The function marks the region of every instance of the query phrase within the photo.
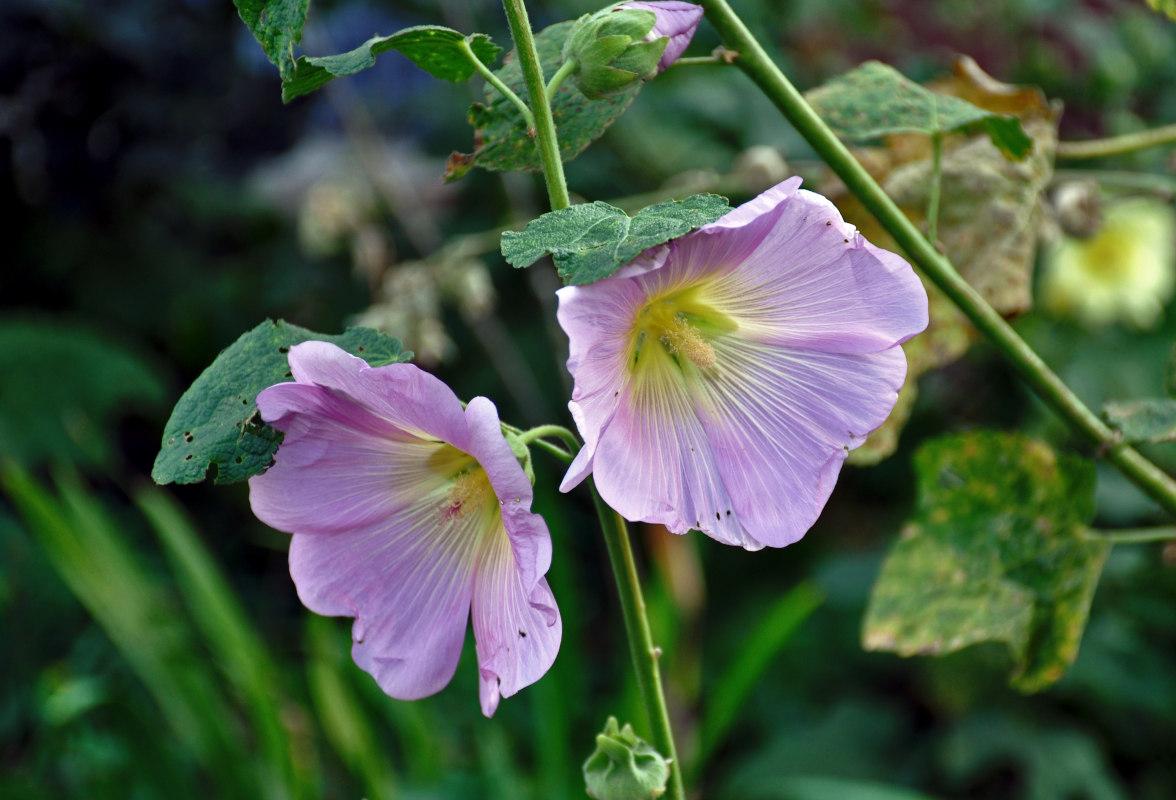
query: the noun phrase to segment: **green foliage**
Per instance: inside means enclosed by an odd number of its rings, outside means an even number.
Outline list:
[[[731,728],[769,666],[781,649],[790,641],[797,630],[824,602],[824,594],[812,583],[803,583],[780,597],[767,611],[759,623],[749,634],[714,686],[709,688],[701,727],[699,750],[693,769],[700,770]]]
[[[487,66],[496,60],[501,50],[487,35],[478,33],[467,35],[445,27],[426,25],[407,28],[388,36],[375,36],[351,51],[329,56],[299,58],[293,74],[283,75],[282,94],[284,103],[314,91],[336,77],[350,76],[373,66],[377,55],[392,50],[398,51],[434,77],[457,83],[468,81],[476,70],[469,52]]]
[[[112,517],[83,486],[79,476],[71,469],[58,470],[56,496],[13,461],[0,463],[0,485],[53,567],[105,632],[157,702],[169,731],[200,764],[218,777],[223,797],[246,797],[260,789],[248,776],[249,764],[238,757],[245,744],[234,727],[224,723],[233,716],[215,676],[204,667],[204,658],[182,616],[177,615],[162,582],[148,572]]]
[[[840,800],[934,800],[927,795],[918,792],[877,783],[836,777],[799,776],[781,778],[772,788],[746,795],[746,800],[829,800],[833,798]]]
[[[863,638],[866,649],[894,651],[902,655],[947,653],[984,640],[1005,642],[1016,664],[1012,685],[1026,692],[1041,690],[1059,679],[1076,656],[1092,595],[1110,546],[1087,536],[1086,524],[1093,515],[1094,470],[1089,463],[1077,457],[1056,455],[1047,445],[1015,434],[976,432],[937,439],[922,447],[915,457],[919,495],[917,512],[884,562],[867,609]]]
[[[1019,160],[1025,158],[1033,149],[1033,141],[1022,129],[1020,121],[1015,117],[992,113],[959,98],[935,93],[908,79],[892,67],[876,61],[869,61],[807,93],[805,97],[839,137],[852,141],[866,141],[894,133],[915,132],[934,136],[959,130],[969,131],[982,130],[1008,159]]]
[[[1176,0],[1146,0],[1148,6],[1157,12],[1165,14],[1171,19],[1176,20]]]
[[[303,28],[308,11],[309,0],[233,0],[239,14],[263,49],[269,60],[277,66],[284,82],[295,73],[293,46],[300,42]]]
[[[474,166],[493,171],[539,171],[541,166],[537,144],[518,108],[495,88],[487,85],[485,103],[471,106],[468,122],[474,127],[476,148],[472,154],[453,153],[450,158],[445,180],[456,180]],[[563,160],[569,162],[594,141],[625,111],[640,89],[640,83],[611,96],[596,100],[587,99],[571,82],[565,81],[550,100]],[[562,49],[574,22],[568,21],[550,26],[535,35],[536,50],[548,81],[562,64]],[[495,74],[520,97],[527,98],[527,93],[520,66],[512,51]]]
[[[726,198],[707,194],[694,196],[682,201],[669,201],[644,208],[631,218],[620,209],[600,201],[578,205],[544,214],[531,222],[520,232],[503,233],[501,247],[504,258],[515,267],[527,267],[545,255],[552,255],[560,275],[571,285],[583,285],[607,277],[648,248],[656,246],[716,220],[730,210]]]
[[[1169,398],[1140,398],[1131,401],[1111,402],[1104,405],[1103,412],[1109,424],[1121,433],[1124,440],[1133,443],[1148,442],[1152,443],[1176,441],[1176,400]]]
[[[352,328],[340,335],[323,335],[279,321],[267,320],[243,335],[219,355],[180,398],[164,430],[162,445],[151,474],[157,484],[202,482],[211,467],[217,484],[242,481],[267,469],[280,442],[280,433],[261,422],[255,415],[257,394],[264,388],[290,379],[286,354],[291,346],[310,339],[331,342],[376,366],[410,360],[411,353],[403,352],[399,341],[370,329]]]
[[[11,321],[0,324],[0,412],[0,453],[26,463],[38,463],[58,457],[108,467],[113,456],[112,423],[130,409],[140,411],[158,406],[165,392],[161,382],[140,358],[84,327],[61,322]]]

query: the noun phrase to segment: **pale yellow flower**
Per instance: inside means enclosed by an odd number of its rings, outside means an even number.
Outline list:
[[[1092,237],[1081,239],[1063,236],[1046,250],[1041,289],[1042,306],[1051,313],[1073,317],[1093,327],[1120,322],[1139,328],[1147,328],[1156,324],[1176,285],[1176,217],[1171,206],[1151,199],[1135,199],[1106,205],[1103,225]]]

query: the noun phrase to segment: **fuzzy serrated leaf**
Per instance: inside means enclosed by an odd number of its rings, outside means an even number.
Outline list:
[[[1094,468],[1086,459],[1056,454],[1043,443],[1017,435],[989,432],[975,432],[933,440],[915,455],[919,497],[917,512],[884,562],[867,609],[863,638],[866,649],[894,651],[901,655],[944,654],[983,641],[1005,642],[1016,665],[1010,682],[1021,691],[1039,691],[1058,680],[1075,658],[1097,581],[1110,546],[1087,536],[1085,525],[1093,515]]]
[[[410,59],[419,67],[435,77],[456,83],[469,81],[476,69],[463,48],[466,42],[482,63],[491,65],[502,50],[484,34],[476,33],[468,36],[446,27],[426,25],[407,28],[388,36],[376,36],[351,51],[323,57],[302,57],[298,59],[295,70],[288,79],[284,76],[282,90],[284,103],[314,91],[336,77],[350,76],[373,66],[377,55],[395,49]]]
[[[268,386],[291,380],[286,355],[290,347],[304,341],[319,340],[333,343],[375,366],[408,361],[412,353],[402,351],[400,341],[368,328],[350,328],[342,335],[324,335],[280,321],[268,320],[242,336],[219,355],[179,399],[165,428],[161,448],[151,472],[157,484],[201,482],[212,468],[214,481],[219,484],[244,480],[267,469],[281,440],[281,433],[262,422],[256,415],[256,395]]]
[[[897,133],[913,132],[934,135],[958,131],[983,131],[1008,159],[1021,160],[1032,151],[1033,141],[1022,129],[1019,118],[987,111],[959,98],[935,93],[910,80],[891,67],[880,62],[870,61],[806,93],[806,99],[841,138],[851,141],[866,141]]]
[[[1155,443],[1176,441],[1176,400],[1169,398],[1141,398],[1136,400],[1106,403],[1102,412],[1111,426],[1119,431],[1125,441],[1132,443]]]
[[[262,47],[268,59],[278,67],[281,78],[285,80],[294,75],[295,65],[293,46],[300,42],[303,28],[308,11],[309,0],[233,0],[239,15]]]
[[[457,180],[474,166],[493,171],[537,171],[542,168],[535,140],[517,107],[494,88],[487,85],[484,104],[475,104],[469,111],[469,121],[475,130],[475,151],[469,154],[455,153],[451,155],[445,177],[447,181]],[[571,161],[600,136],[625,111],[640,89],[641,83],[611,96],[596,100],[586,98],[569,79],[561,85],[550,100],[563,162]],[[562,49],[575,21],[566,21],[548,27],[536,34],[535,45],[547,81],[563,63]],[[494,73],[520,97],[528,97],[518,60],[513,51],[505,57],[503,66]]]
[[[629,217],[623,210],[599,201],[547,213],[527,225],[522,231],[503,233],[501,247],[504,258],[515,267],[528,267],[544,255],[552,255],[560,275],[571,285],[582,285],[607,277],[648,248],[656,246],[716,220],[730,210],[727,199],[717,195],[702,194],[679,201],[669,201],[650,206]]]

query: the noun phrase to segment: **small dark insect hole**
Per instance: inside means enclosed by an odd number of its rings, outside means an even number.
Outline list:
[[[185,456],[184,461],[188,461],[192,459],[193,458],[193,454],[189,454]]]
[[[721,518],[721,516],[719,512],[716,512],[716,520],[720,520]]]
[[[193,440],[193,436],[191,432],[184,432],[184,440],[190,444]]]
[[[292,373],[289,371],[288,370],[285,374],[285,377],[290,378],[292,377]]]
[[[287,346],[279,346],[278,350],[280,354],[281,353],[284,354],[288,353],[290,348]]]
[[[242,456],[237,456],[235,459],[235,463],[240,464],[244,461],[243,460]]]
[[[357,347],[357,352],[364,352],[366,347],[361,345]]]
[[[519,630],[518,632],[520,637],[525,639],[527,635],[525,631]]]

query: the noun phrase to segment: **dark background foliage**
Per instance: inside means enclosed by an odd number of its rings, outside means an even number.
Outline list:
[[[478,714],[470,646],[451,688],[415,705],[389,701],[348,661],[346,623],[309,619],[284,569],[286,538],[251,518],[245,486],[153,489],[145,484],[171,404],[223,347],[269,316],[333,334],[371,307],[401,303],[424,317],[394,331],[409,349],[444,357],[431,366],[463,396],[491,395],[505,419],[524,425],[566,419],[563,336],[553,329],[554,276],[546,266],[516,272],[497,257],[494,236],[440,278],[424,266],[385,290],[391,264],[412,265],[452,240],[528,220],[545,208],[541,184],[531,176],[471,173],[455,186],[441,186],[444,157],[471,144],[464,113],[477,88],[438,83],[392,52],[366,72],[284,107],[277,75],[227,2],[7,0],[0,9],[0,216],[6,232],[0,270],[0,456],[0,797],[578,797],[578,766],[609,712],[642,726],[605,561],[583,494],[556,498],[558,466],[540,456],[536,506],[547,515],[557,547],[552,577],[566,625],[557,668],[486,721]],[[1156,545],[1115,549],[1102,580],[1078,661],[1060,685],[1029,697],[1007,687],[1008,657],[992,645],[937,659],[905,659],[861,650],[861,616],[881,558],[914,503],[910,453],[928,435],[975,427],[1022,428],[1064,447],[1076,446],[982,345],[961,362],[928,375],[897,454],[876,467],[848,469],[820,522],[800,544],[750,555],[701,538],[637,531],[684,752],[710,758],[698,787],[718,798],[898,797],[1159,800],[1176,795],[1175,555]],[[1133,1],[742,0],[735,4],[803,89],[875,57],[922,81],[937,75],[962,51],[1003,81],[1036,85],[1065,103],[1061,137],[1081,140],[1176,119],[1176,26]],[[643,194],[671,182],[722,186],[740,203],[757,175],[782,169],[764,144],[810,175],[817,170],[807,146],[736,70],[699,66],[659,76],[601,142],[567,168],[573,190],[590,201]],[[1030,312],[1020,329],[1090,403],[1159,392],[1176,322],[1170,313],[1154,331],[1088,330]],[[411,24],[439,23],[509,41],[495,3],[316,2],[302,43],[308,54],[333,53]],[[143,497],[177,499],[212,559],[202,575],[224,575],[203,593],[174,558],[181,524],[149,516]],[[1154,523],[1154,509],[1112,475],[1099,472],[1100,525]],[[592,9],[579,0],[533,7],[537,28]],[[1115,168],[1171,175],[1162,150],[1116,160]],[[704,54],[718,42],[705,22],[690,53]],[[724,737],[706,728],[723,713],[733,720]],[[48,516],[29,514],[40,491]],[[452,341],[431,347],[440,325]],[[742,692],[734,665],[749,668]]]

